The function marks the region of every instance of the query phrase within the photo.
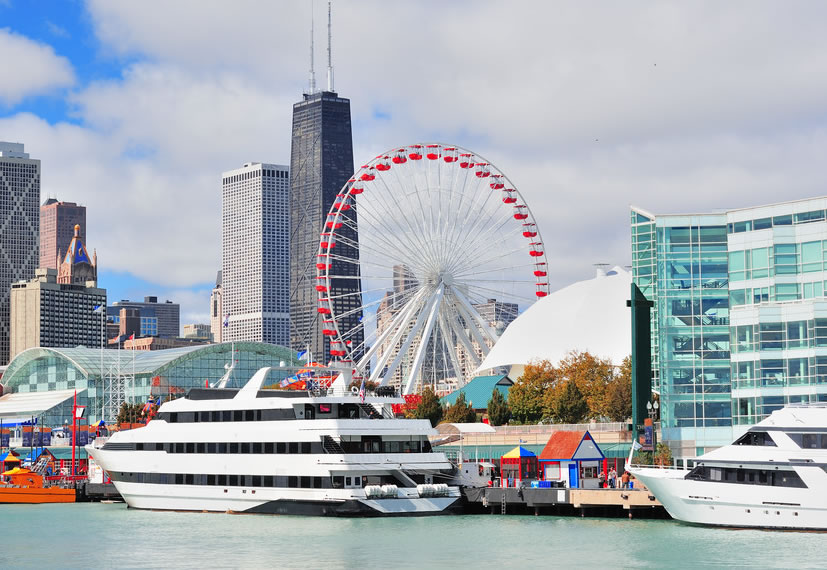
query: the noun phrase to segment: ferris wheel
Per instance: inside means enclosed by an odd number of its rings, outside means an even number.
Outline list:
[[[410,394],[427,385],[455,382],[459,387],[469,380],[497,339],[504,325],[539,297],[548,295],[548,267],[540,232],[526,202],[509,179],[490,162],[467,149],[439,144],[415,144],[387,151],[361,167],[339,192],[324,222],[317,258],[318,311],[323,320],[323,334],[328,337],[332,358],[352,362],[355,372],[381,385],[393,384]]]

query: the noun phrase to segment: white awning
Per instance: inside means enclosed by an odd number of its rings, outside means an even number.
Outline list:
[[[436,429],[441,434],[454,434],[477,433],[495,433],[496,431],[493,427],[488,424],[482,423],[445,423],[437,425]]]
[[[61,390],[59,391],[33,392],[21,392],[9,394],[0,397],[0,418],[16,419],[37,416],[75,396],[75,390]]]

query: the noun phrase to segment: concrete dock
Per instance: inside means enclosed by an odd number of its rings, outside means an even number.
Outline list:
[[[488,512],[492,514],[541,514],[593,516],[619,516],[655,518],[669,518],[667,514],[657,499],[647,489],[596,489],[485,487],[462,489],[470,512]]]

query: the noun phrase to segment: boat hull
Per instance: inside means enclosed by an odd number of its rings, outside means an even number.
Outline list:
[[[819,501],[812,489],[788,489],[763,486],[757,489],[753,486],[688,480],[683,478],[687,471],[652,468],[631,468],[631,472],[644,483],[674,519],[691,524],[726,527],[790,530],[812,530],[827,531],[827,506],[823,500]]]
[[[33,504],[56,503],[72,503],[76,502],[76,493],[74,489],[54,488],[9,487],[0,487],[0,504]]]
[[[315,491],[263,489],[250,489],[203,487],[190,488],[185,496],[177,493],[175,486],[129,483],[114,483],[124,500],[130,508],[154,510],[263,514],[366,517],[379,516],[422,516],[458,513],[461,508],[460,496],[375,499],[349,498],[333,498]]]

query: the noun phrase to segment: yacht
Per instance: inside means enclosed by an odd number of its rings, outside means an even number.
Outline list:
[[[699,457],[691,470],[630,466],[629,471],[647,486],[674,519],[690,523],[731,527],[751,527],[775,529],[827,530],[827,404],[790,405],[774,412],[732,443]]]
[[[452,483],[455,469],[443,453],[433,451],[428,437],[437,434],[428,420],[397,419],[391,408],[405,400],[380,388],[375,394],[347,390],[342,375],[330,387],[308,391],[264,389],[273,368],[262,368],[240,389],[213,388],[191,389],[186,396],[162,404],[155,417],[145,427],[116,433],[101,447],[86,446],[89,455],[104,469],[129,507],[144,509],[248,513],[359,516],[422,515],[449,513],[460,507],[460,489]]]

